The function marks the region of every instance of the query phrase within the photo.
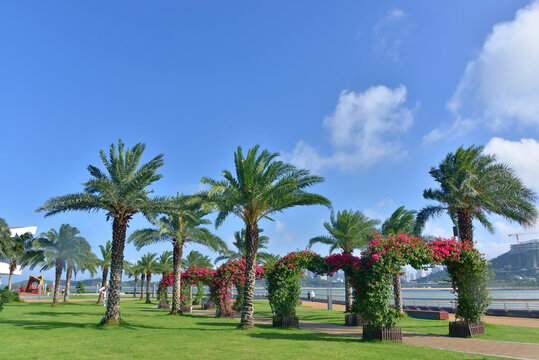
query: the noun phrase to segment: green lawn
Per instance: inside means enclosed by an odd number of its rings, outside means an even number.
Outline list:
[[[198,359],[328,359],[346,358],[391,359],[397,358],[430,359],[486,359],[490,357],[418,347],[404,344],[368,343],[355,338],[337,336],[294,329],[282,329],[269,326],[258,326],[252,331],[236,330],[237,320],[222,319],[193,315],[174,317],[154,308],[155,304],[145,304],[139,301],[127,301],[122,303],[122,314],[125,324],[116,328],[102,328],[97,325],[105,309],[89,301],[63,304],[53,308],[47,303],[13,303],[4,305],[4,310],[0,315],[0,358],[5,359],[162,359],[175,358]]]
[[[495,340],[529,343],[539,343],[539,328],[522,327],[514,326],[490,324],[486,324],[486,335],[477,337],[478,339]],[[428,334],[444,335],[448,335],[448,320],[437,320],[417,319],[408,317],[400,320],[398,326],[402,327],[404,331]],[[298,306],[295,311],[300,320],[344,325],[344,313],[341,311],[331,311],[319,309],[315,309],[305,306]],[[263,316],[271,316],[271,312],[268,301],[258,301],[255,307],[256,315]]]

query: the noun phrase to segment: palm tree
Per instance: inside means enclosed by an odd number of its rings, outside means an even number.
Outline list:
[[[191,197],[183,196],[178,196],[174,201],[177,210],[169,213],[162,217],[155,223],[156,228],[143,229],[135,231],[129,238],[128,242],[133,242],[137,250],[144,246],[158,242],[167,241],[172,243],[173,247],[173,293],[171,314],[181,314],[180,302],[181,296],[181,274],[183,250],[184,245],[188,243],[194,243],[206,246],[216,250],[226,247],[225,243],[207,229],[201,226],[212,223],[208,220],[204,218],[210,213],[200,208],[200,201]]]
[[[146,275],[146,303],[151,303],[150,296],[150,288],[152,273],[159,272],[159,264],[157,261],[157,253],[148,253],[143,255],[140,261],[140,264],[143,270]]]
[[[140,160],[145,148],[143,143],[136,144],[132,149],[125,148],[123,141],[119,140],[117,150],[113,143],[109,150],[108,159],[104,151],[100,151],[100,157],[106,169],[106,173],[91,164],[87,168],[92,178],[84,184],[84,192],[55,197],[48,200],[37,212],[45,212],[45,217],[68,211],[81,211],[92,212],[101,210],[105,211],[107,220],[112,219],[112,243],[110,287],[106,313],[101,323],[105,325],[118,325],[120,321],[120,297],[126,229],[131,218],[138,213],[150,214],[172,209],[168,198],[152,198],[148,196],[152,191],[147,189],[152,183],[160,179],[162,175],[156,173],[157,169],[163,165],[163,155],[158,155],[148,162],[140,165]]]
[[[78,243],[66,260],[66,285],[64,293],[64,302],[69,302],[70,289],[70,285],[72,274],[76,275],[79,271],[83,272],[88,271],[91,276],[95,275],[98,261],[97,257],[91,251],[91,247],[85,239],[81,237]]]
[[[382,233],[386,236],[404,234],[412,235],[415,224],[415,219],[416,211],[407,211],[403,205],[393,212],[391,216],[382,224]],[[396,309],[401,313],[403,312],[402,298],[401,293],[401,279],[399,274],[393,274],[393,285],[395,304]]]
[[[7,256],[4,252],[7,245],[11,240],[11,234],[9,228],[7,224],[3,218],[0,218],[0,256],[2,256],[7,257]]]
[[[265,150],[258,154],[259,146],[257,145],[248,151],[245,159],[240,146],[234,154],[236,178],[228,169],[221,172],[225,180],[219,181],[208,178],[202,178],[202,182],[211,186],[210,190],[201,194],[208,202],[208,206],[218,209],[218,213],[215,223],[217,227],[221,225],[229,214],[234,214],[244,221],[246,232],[246,278],[241,320],[239,327],[245,329],[254,329],[253,308],[256,263],[259,239],[259,230],[258,223],[261,219],[268,218],[273,214],[298,205],[321,205],[330,206],[330,201],[321,195],[305,192],[304,188],[323,182],[323,177],[311,175],[308,170],[298,169],[294,165],[275,160],[279,155]]]
[[[512,169],[505,164],[497,162],[496,156],[483,154],[483,146],[472,145],[468,148],[459,147],[454,153],[449,153],[437,168],[432,167],[429,173],[440,185],[440,189],[426,189],[423,194],[424,198],[437,201],[440,205],[430,205],[423,208],[418,214],[416,224],[416,232],[419,233],[428,219],[446,211],[457,226],[459,238],[473,242],[473,219],[476,219],[493,234],[494,228],[487,218],[488,214],[497,214],[510,221],[514,221],[523,226],[533,226],[537,219],[537,210],[534,205],[537,195],[530,189],[525,187]]]
[[[209,257],[195,250],[191,250],[190,252],[182,262],[182,268],[184,269],[188,269],[192,267],[199,267],[211,269],[212,267],[211,261]]]
[[[173,259],[172,252],[170,251],[165,251],[159,256],[158,263],[158,267],[160,271],[162,274],[162,279],[164,279],[165,278],[167,274],[171,273],[173,269]],[[164,291],[164,299],[159,299],[167,301],[168,291]]]
[[[102,269],[102,280],[101,287],[107,287],[107,280],[108,276],[109,268],[111,264],[112,248],[112,244],[110,240],[108,240],[105,245],[106,246],[100,245],[99,246],[102,258],[98,260],[100,265]],[[103,304],[103,296],[104,296],[103,292],[100,292],[98,297],[97,304]]]
[[[173,259],[172,252],[170,251],[164,251],[159,257],[158,262],[158,266],[162,274],[163,278],[168,274],[172,272],[173,268]]]
[[[4,229],[4,240],[0,245],[0,254],[6,257],[9,262],[9,267],[8,290],[11,291],[12,285],[12,277],[18,266],[25,267],[23,266],[36,264],[42,260],[43,252],[40,250],[36,249],[34,238],[31,233],[20,234],[13,237],[7,236]],[[9,227],[6,233],[9,234]]]
[[[139,260],[136,265],[136,267],[138,270],[141,276],[141,288],[140,299],[142,300],[144,296],[144,292],[145,282],[146,273],[143,266],[142,261],[143,260]]]
[[[42,265],[42,271],[55,267],[55,285],[53,295],[53,301],[52,306],[56,306],[59,298],[59,290],[62,272],[68,263],[79,250],[82,243],[87,241],[77,234],[80,233],[78,229],[67,224],[62,224],[58,231],[52,229],[45,233],[41,233],[38,239],[36,239],[38,246],[42,247],[44,252]],[[35,266],[34,264],[31,268]]]
[[[310,239],[308,247],[312,247],[315,243],[320,243],[331,246],[329,250],[330,254],[336,249],[340,249],[343,254],[351,254],[356,249],[362,249],[366,247],[371,237],[372,233],[376,231],[376,227],[381,221],[371,219],[359,211],[348,210],[338,211],[336,217],[332,210],[329,223],[324,221],[324,226],[330,235],[322,236],[318,236]],[[353,301],[353,290],[350,283],[349,274],[345,273],[345,278],[346,312],[352,311]]]
[[[140,272],[137,267],[137,265],[124,260],[124,272],[129,278],[133,277],[134,279],[134,284],[133,297],[136,297],[136,288],[138,280],[138,275],[139,277]]]
[[[211,260],[208,256],[204,255],[199,252],[195,250],[191,250],[187,256],[182,262],[182,268],[187,269],[193,267],[212,268]],[[197,284],[198,290],[195,299],[201,300],[203,293],[203,285],[201,281]],[[193,296],[192,298],[193,285],[190,285],[189,294],[189,303],[192,303]]]
[[[246,258],[246,233],[244,228],[239,231],[236,231],[234,235],[235,240],[232,244],[236,247],[236,251],[225,249],[221,251],[221,255],[215,259],[215,264],[224,260],[237,260]],[[259,228],[259,239],[257,253],[257,261],[264,263],[273,255],[265,252],[261,252],[260,249],[266,249],[269,239],[267,236],[260,236],[264,229]],[[244,290],[244,286],[240,285],[237,285],[237,296],[233,306],[234,309],[239,310],[241,309],[243,302]]]

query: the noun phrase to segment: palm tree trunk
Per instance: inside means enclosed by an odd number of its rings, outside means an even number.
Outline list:
[[[472,217],[469,211],[465,210],[457,210],[457,218],[459,234],[460,240],[467,240],[473,243],[473,228]]]
[[[146,281],[146,303],[151,303],[150,296],[150,292],[151,276],[151,272],[149,271],[147,272]]]
[[[12,278],[13,274],[16,269],[16,262],[14,258],[10,263],[9,268],[9,272],[8,286],[8,290],[11,291],[12,289]]]
[[[253,317],[254,307],[253,303],[254,301],[255,279],[256,275],[256,259],[258,247],[258,237],[259,235],[258,226],[255,222],[254,224],[246,224],[246,254],[245,259],[246,259],[244,299],[242,308],[241,321],[238,327],[242,329],[254,329],[254,321]]]
[[[59,296],[59,289],[61,280],[61,276],[63,267],[63,262],[59,261],[56,262],[55,281],[55,286],[53,295],[53,299],[52,306],[56,306],[58,304]]]
[[[174,241],[173,256],[173,291],[171,313],[173,315],[182,315],[181,306],[181,269],[183,252],[183,248],[182,244],[176,240]]]
[[[101,287],[106,287],[107,285],[108,270],[109,266],[108,265],[104,265],[103,268],[102,278],[102,282]],[[104,295],[103,292],[100,292],[99,295],[97,302],[97,304],[102,304]]]
[[[237,311],[241,309],[243,305],[244,293],[244,286],[242,285],[236,284],[237,296],[237,297],[233,304],[233,309]]]
[[[141,276],[141,289],[140,298],[142,301],[144,294],[145,278],[145,273],[142,273]]]
[[[346,303],[345,310],[347,312],[352,312],[353,304],[353,290],[351,284],[350,279],[346,271],[344,275],[345,279],[345,305]]]
[[[122,278],[124,251],[126,235],[127,219],[119,218],[115,217],[113,221],[113,237],[111,253],[111,270],[110,283],[108,295],[107,307],[105,315],[101,322],[104,325],[119,325],[121,316],[120,311],[120,295]]]
[[[69,291],[71,278],[73,270],[73,265],[71,264],[69,265],[68,266],[66,272],[66,287],[64,293],[64,299],[63,301],[64,303],[69,302]]]
[[[401,279],[400,274],[394,274],[393,277],[393,281],[394,299],[395,307],[398,312],[401,313],[403,312],[402,298],[401,293]]]
[[[136,298],[137,290],[137,285],[138,275],[135,275],[134,278],[134,288],[133,297]]]

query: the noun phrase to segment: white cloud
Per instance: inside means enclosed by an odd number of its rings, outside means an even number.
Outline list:
[[[427,235],[431,235],[437,238],[438,237],[446,239],[452,238],[453,236],[452,227],[444,226],[443,222],[435,221],[428,221],[425,225],[424,230],[423,228],[422,234]]]
[[[390,198],[382,198],[376,205],[375,207],[366,209],[362,212],[367,216],[372,219],[379,220],[383,222],[384,221],[391,216],[391,215],[397,208],[394,201]]]
[[[517,12],[514,20],[497,24],[493,27],[477,57],[468,63],[455,92],[447,104],[447,108],[453,113],[456,119],[454,124],[436,129],[426,136],[424,140],[436,140],[442,137],[449,137],[453,138],[471,129],[479,124],[485,124],[495,131],[503,130],[511,125],[518,125],[524,127],[530,126],[537,129],[539,125],[539,65],[539,42],[537,38],[539,31],[539,0],[535,2]],[[469,125],[464,128],[458,127],[459,122]]]
[[[396,8],[390,10],[387,15],[386,18],[387,21],[396,21],[401,19],[405,17],[406,15],[404,11],[400,9],[396,9]]]
[[[496,155],[499,161],[508,164],[514,169],[516,174],[523,182],[527,186],[532,187],[539,191],[539,143],[534,139],[522,139],[519,141],[512,141],[494,137],[485,145],[485,152]]]
[[[383,52],[390,58],[396,62],[398,59],[398,51],[404,39],[408,32],[407,26],[401,21],[407,16],[403,10],[395,8],[388,11],[386,15],[380,18],[374,27],[374,31],[376,39],[376,47]]]
[[[275,219],[274,225],[275,223],[274,232],[276,236],[276,242],[284,245],[288,245],[293,244],[297,242],[297,238],[296,237],[293,233],[282,221],[276,220]]]
[[[405,132],[410,128],[413,122],[413,112],[404,105],[406,99],[407,89],[402,85],[394,89],[383,86],[373,86],[361,93],[346,91],[341,92],[335,111],[324,119],[324,126],[329,132],[329,137],[333,150],[333,154],[329,156],[320,155],[316,149],[302,140],[298,142],[292,154],[285,154],[293,163],[300,167],[308,168],[315,171],[328,167],[335,167],[343,171],[353,171],[360,167],[367,167],[386,159],[394,159],[407,155],[398,142],[392,139],[392,136]]]

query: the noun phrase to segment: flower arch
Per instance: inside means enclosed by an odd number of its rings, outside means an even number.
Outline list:
[[[210,288],[210,297],[215,304],[217,309],[217,316],[227,317],[232,316],[234,312],[232,308],[230,298],[232,295],[233,287],[236,286],[236,288],[243,287],[245,283],[245,276],[246,262],[244,258],[239,260],[230,260],[223,264],[218,268],[209,284]],[[264,272],[263,268],[256,264],[256,272],[255,279],[260,280]]]
[[[367,325],[384,328],[394,327],[399,317],[397,310],[387,305],[392,295],[390,288],[392,274],[400,274],[401,267],[408,264],[417,269],[427,265],[442,264],[446,266],[458,301],[455,314],[459,321],[470,324],[478,322],[485,313],[489,303],[487,286],[489,277],[488,262],[470,241],[445,240],[439,239],[429,243],[425,242],[419,237],[414,237],[404,234],[383,238],[376,235],[364,252],[361,258],[348,254],[334,254],[323,258],[311,251],[301,251],[289,253],[273,266],[267,269],[266,273],[269,302],[276,316],[283,317],[292,315],[299,299],[300,291],[299,281],[305,268],[320,275],[325,274],[332,275],[341,268],[349,277],[354,291],[354,302],[352,312],[360,315]]]
[[[185,294],[188,286],[195,285],[201,282],[207,285],[209,285],[215,273],[215,270],[205,268],[201,267],[191,267],[185,271],[181,273],[181,277],[180,281],[181,285],[181,292],[180,299],[183,300],[187,298]],[[158,293],[165,293],[167,287],[173,285],[173,273],[169,273],[161,279],[158,288],[159,289]]]
[[[216,270],[208,269],[200,267],[192,267],[181,274],[181,288],[202,282],[210,287],[210,297],[212,301],[216,306],[218,316],[232,316],[233,312],[230,299],[232,295],[233,287],[243,286],[245,282],[245,271],[246,263],[244,259],[241,260],[230,260],[222,265]],[[173,274],[171,273],[163,278],[159,284],[159,290],[165,289],[173,283]],[[256,272],[256,279],[260,279],[264,272],[263,268],[257,265]],[[182,291],[181,299],[185,299],[184,291]]]
[[[355,311],[360,314],[365,322],[369,325],[379,327],[392,327],[396,325],[399,315],[397,310],[387,305],[392,294],[390,289],[391,275],[398,274],[402,266],[408,264],[417,269],[427,265],[442,264],[446,266],[451,279],[452,286],[457,295],[457,305],[455,313],[458,320],[469,324],[477,322],[484,315],[489,303],[487,286],[489,277],[488,262],[469,240],[458,241],[454,239],[445,240],[439,239],[433,242],[427,243],[420,238],[401,234],[387,238],[376,237],[369,243],[369,247],[363,252],[361,258],[356,258],[341,259],[342,262],[347,262],[352,269],[352,281],[354,289],[355,303]]]
[[[301,289],[299,280],[304,274],[303,270],[305,269],[321,275],[329,273],[330,269],[325,260],[317,254],[308,250],[289,253],[275,264],[267,269],[266,274],[267,282],[268,298],[271,307],[276,316],[281,317],[285,317],[293,315],[296,306],[300,298]]]

